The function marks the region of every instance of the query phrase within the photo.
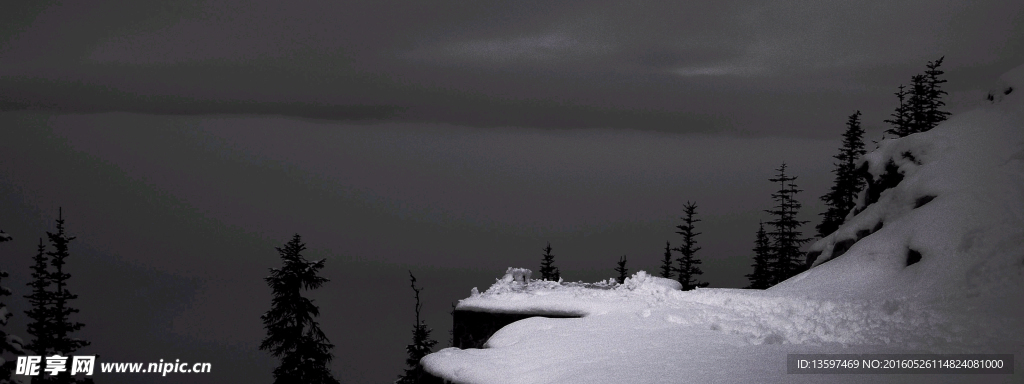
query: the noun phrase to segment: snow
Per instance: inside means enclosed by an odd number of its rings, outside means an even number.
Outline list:
[[[522,283],[529,281],[532,274],[531,270],[523,268],[519,268],[509,267],[506,272],[502,279],[506,279],[509,281],[514,281]]]
[[[875,181],[894,169],[903,179],[878,194],[873,202],[865,191],[858,208],[835,233],[816,242],[810,249],[821,253],[811,269],[768,290],[714,289],[680,292],[677,284],[639,272],[620,285],[611,280],[592,284],[531,280],[505,276],[482,294],[476,290],[457,305],[460,309],[496,312],[574,315],[580,318],[528,318],[503,327],[488,340],[483,349],[444,349],[424,357],[421,364],[431,373],[457,383],[667,383],[696,382],[735,383],[890,383],[1023,382],[1024,312],[1019,303],[1024,293],[1024,95],[1024,69],[1022,65],[1002,77],[1001,100],[972,111],[954,116],[930,131],[884,142],[862,160]],[[1015,353],[1014,375],[787,375],[786,355],[792,353]],[[848,248],[841,256],[832,257],[839,243]]]

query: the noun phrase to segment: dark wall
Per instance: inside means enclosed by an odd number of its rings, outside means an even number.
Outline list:
[[[576,315],[526,314],[518,313],[514,314],[504,313],[496,313],[462,310],[455,310],[453,316],[453,346],[460,349],[475,348],[483,348],[484,343],[496,332],[503,327],[516,321],[537,316],[552,318],[576,318],[581,317]]]

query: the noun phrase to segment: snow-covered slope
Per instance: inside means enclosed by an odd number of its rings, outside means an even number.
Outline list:
[[[621,285],[610,282],[591,284],[518,281],[507,276],[482,293],[475,292],[459,304],[460,309],[501,312],[575,314],[583,317],[566,319],[530,318],[506,326],[493,335],[483,349],[444,349],[421,360],[429,372],[458,383],[818,383],[893,383],[1024,382],[1024,311],[1020,303],[1024,293],[1024,65],[1006,75],[996,103],[951,118],[929,132],[884,142],[864,159],[872,186],[862,195],[861,204],[836,233],[811,246],[818,255],[813,268],[769,290],[705,289],[683,292],[665,281],[640,272]],[[792,353],[1015,353],[1015,375],[787,375],[786,355]]]
[[[1007,283],[1020,283],[1024,263],[1024,71],[1024,65],[1003,76],[1004,86],[995,92],[1001,96],[999,103],[954,116],[930,131],[880,143],[880,148],[865,156],[864,165],[869,173],[870,186],[861,195],[859,205],[836,232],[812,245],[812,254],[819,253],[813,269],[782,284],[774,289],[825,295],[849,296],[855,294],[879,296],[983,294],[1004,290]]]

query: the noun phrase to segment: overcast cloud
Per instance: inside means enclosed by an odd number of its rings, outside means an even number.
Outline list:
[[[893,103],[880,97],[921,70],[926,62],[945,55],[950,90],[964,93],[1024,60],[1021,5],[1005,1],[808,2],[790,1],[758,5],[742,1],[686,2],[594,2],[502,1],[409,3],[396,1],[332,2],[217,1],[218,2],[22,2],[6,13],[0,39],[0,104],[6,109],[38,109],[81,112],[122,111],[157,113],[261,113],[332,119],[444,123],[475,126],[530,126],[546,128],[608,127],[681,132],[732,132],[824,136],[819,127],[859,107],[871,121],[884,119]],[[794,113],[793,105],[807,105],[819,113]]]

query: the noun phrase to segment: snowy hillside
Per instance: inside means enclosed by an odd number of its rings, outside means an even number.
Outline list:
[[[931,131],[883,142],[879,149],[865,156],[864,165],[869,173],[869,188],[861,194],[859,205],[836,232],[812,245],[812,255],[818,254],[813,269],[780,285],[775,289],[829,295],[945,295],[971,293],[980,294],[1003,289],[1002,284],[1021,281],[1021,267],[1024,259],[1024,121],[1021,114],[1024,109],[1024,66],[1003,76],[1004,85],[996,93],[1001,99],[997,104],[954,116]]]
[[[593,284],[517,281],[507,276],[482,293],[475,292],[459,304],[458,309],[480,311],[580,315],[571,319],[531,318],[508,325],[492,336],[483,349],[443,349],[421,360],[429,372],[457,383],[862,383],[894,383],[1023,382],[1024,314],[1020,304],[1024,289],[1024,65],[1007,74],[994,104],[952,117],[932,131],[884,142],[864,159],[871,181],[857,208],[834,234],[812,245],[815,267],[769,290],[705,289],[683,292],[670,282],[639,272],[621,285],[610,282]],[[786,373],[786,357],[793,353],[1015,353],[1014,375],[798,375]]]

